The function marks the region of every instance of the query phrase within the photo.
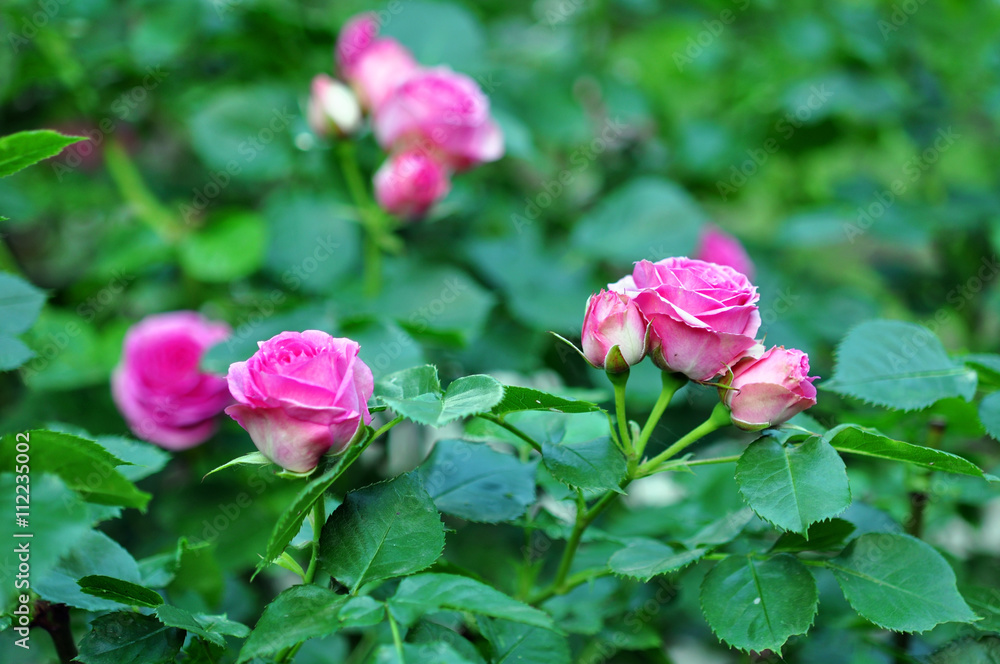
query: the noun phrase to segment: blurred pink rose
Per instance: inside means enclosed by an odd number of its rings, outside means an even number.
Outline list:
[[[335,59],[339,72],[346,78],[352,78],[354,68],[362,55],[375,40],[380,28],[376,14],[372,12],[366,12],[357,15],[348,20],[340,31],[335,48]]]
[[[695,252],[695,258],[707,262],[728,266],[745,275],[752,280],[755,272],[754,265],[745,249],[738,239],[722,231],[716,226],[709,224],[704,227],[701,234],[698,247]]]
[[[479,163],[497,160],[503,155],[504,149],[502,132],[491,116],[489,100],[474,81],[465,75],[456,73],[444,66],[421,71],[411,76],[397,87],[375,114],[373,128],[380,145],[386,149],[398,149],[416,145],[439,152],[453,169],[462,170]]]
[[[729,389],[719,390],[724,402],[730,408],[734,425],[744,430],[757,430],[782,423],[816,404],[817,389],[811,383],[818,378],[807,376],[810,370],[808,356],[799,350],[773,347],[758,359],[747,358],[737,363],[733,369],[733,379]]]
[[[608,288],[632,297],[651,326],[650,354],[657,366],[664,370],[682,373],[694,380],[711,380],[760,345],[753,338],[762,322],[756,304],[759,298],[756,289],[745,276],[728,267],[682,257],[662,260],[656,263],[645,260],[636,263],[633,273]]]
[[[375,197],[380,207],[391,213],[407,219],[421,218],[433,204],[445,196],[450,188],[449,175],[446,168],[430,155],[418,149],[414,149],[390,156],[377,171],[374,177]]]
[[[307,120],[312,131],[320,136],[334,135],[342,137],[355,133],[360,127],[362,119],[361,110],[357,99],[352,91],[342,83],[324,74],[319,74],[313,78],[307,112]]]
[[[635,303],[623,294],[602,290],[588,299],[582,331],[582,343],[584,355],[593,366],[615,373],[622,373],[642,360],[646,356],[647,324]],[[613,346],[618,346],[621,357],[614,357],[609,354]]]
[[[393,38],[378,38],[379,27],[375,13],[368,12],[353,17],[342,29],[335,49],[335,53],[339,74],[357,90],[362,107],[377,113],[384,102],[397,86],[419,70],[419,66],[409,51]]]
[[[182,450],[202,443],[214,433],[217,424],[214,418],[232,401],[224,378],[199,371],[199,362],[208,348],[228,337],[231,331],[227,324],[210,321],[193,311],[180,311],[149,316],[130,328],[125,337],[122,359],[112,374],[111,385],[113,399],[132,430],[137,436],[171,450]]]
[[[371,418],[367,403],[373,392],[373,377],[369,368],[358,357],[360,346],[350,339],[333,337],[322,331],[308,330],[303,332],[283,332],[267,341],[258,343],[259,349],[249,360],[231,364],[228,375],[229,390],[238,403],[227,408],[225,412],[247,430],[252,440],[262,454],[287,470],[301,472],[311,471],[325,453],[342,451],[350,442],[362,424],[370,424]]]

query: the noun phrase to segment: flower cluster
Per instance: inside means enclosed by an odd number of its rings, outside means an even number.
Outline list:
[[[490,113],[490,102],[475,81],[446,67],[425,68],[419,65],[408,50],[392,38],[379,36],[378,20],[374,13],[365,13],[352,18],[342,30],[334,52],[338,73],[350,87],[322,73],[314,78],[308,112],[309,123],[317,134],[345,136],[354,133],[360,127],[363,112],[369,114],[374,134],[379,144],[389,155],[374,177],[376,201],[384,210],[407,219],[419,218],[449,192],[451,174],[502,157],[504,150],[503,134]]]
[[[775,347],[768,350],[755,338],[761,324],[757,289],[744,274],[729,266],[680,256],[655,262],[643,260],[635,264],[634,272],[589,298],[582,328],[583,354],[592,365],[619,374],[649,355],[657,368],[703,382],[719,379],[721,399],[732,410],[732,422],[741,429],[756,430],[779,424],[816,403],[816,391],[809,373],[808,357],[801,351]],[[726,255],[733,256],[731,245],[726,247]],[[742,260],[753,267],[743,253]]]

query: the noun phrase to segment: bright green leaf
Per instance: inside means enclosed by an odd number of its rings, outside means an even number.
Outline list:
[[[545,440],[542,447],[544,465],[555,478],[571,487],[600,492],[611,491],[622,492],[619,486],[627,471],[627,464],[625,458],[609,436],[604,436],[582,443],[553,443]]]
[[[881,627],[896,631],[921,632],[945,622],[968,622],[976,620],[975,615],[958,592],[954,572],[941,555],[925,542],[904,534],[870,533],[854,539],[839,556],[827,562],[851,606],[865,618]]]
[[[813,437],[799,445],[783,445],[768,436],[754,442],[744,451],[736,465],[736,479],[742,496],[758,515],[782,529],[805,533],[811,523],[830,518],[842,512],[850,505],[851,497],[845,465],[833,447],[819,437]]]
[[[6,177],[40,161],[57,155],[67,146],[87,139],[81,136],[67,136],[51,130],[36,130],[16,133],[0,138],[0,177]]]
[[[919,446],[889,438],[874,430],[851,424],[846,424],[833,428],[823,437],[839,452],[908,463],[932,470],[979,477],[983,477],[983,471],[974,464],[959,456],[935,449]]]
[[[834,376],[823,384],[823,388],[874,404],[905,411],[922,409],[942,399],[961,396],[967,401],[971,400],[976,390],[977,380],[976,372],[951,359],[934,333],[920,325],[900,321],[876,320],[863,323],[851,330],[838,347]]]
[[[139,584],[103,575],[87,575],[76,581],[84,593],[123,604],[153,608],[162,604],[164,600],[160,594]]]
[[[595,412],[603,410],[598,405],[590,402],[563,398],[542,391],[529,388],[514,386],[504,386],[504,398],[492,410],[492,414],[502,417],[508,413],[526,411],[548,411],[560,413],[576,413]]]
[[[319,566],[354,592],[365,583],[414,573],[434,563],[442,553],[444,542],[444,527],[430,497],[414,472],[385,482],[369,486],[347,494],[343,502],[331,515],[322,530]]]
[[[710,550],[704,547],[691,550],[678,549],[654,540],[643,538],[614,553],[609,560],[608,565],[615,574],[646,581],[655,576],[676,571],[702,558]]]
[[[142,585],[137,563],[131,555],[120,545],[102,532],[91,530],[75,541],[69,551],[60,558],[58,565],[44,576],[32,581],[32,587],[40,597],[54,603],[62,603],[73,607],[94,611],[120,610],[119,598],[106,599],[99,595],[86,592],[78,583],[78,579],[90,576],[110,577],[132,584]]]
[[[471,443],[459,440],[441,440],[436,442],[433,451],[417,471],[425,488],[440,511],[468,520],[491,523],[512,520],[522,515],[535,500],[535,464],[523,462],[511,455],[499,452],[482,443]]]
[[[503,386],[491,376],[476,375],[459,378],[449,385],[446,391],[442,394],[436,368],[432,366],[423,366],[409,369],[386,376],[377,383],[375,394],[378,399],[399,414],[417,423],[439,427],[457,418],[487,412],[503,398]]]
[[[701,588],[701,605],[707,621],[719,638],[734,647],[747,651],[779,650],[789,637],[807,632],[818,607],[818,594],[816,584],[809,570],[796,558],[785,553],[762,560],[749,556],[732,556],[720,562],[706,575]]]

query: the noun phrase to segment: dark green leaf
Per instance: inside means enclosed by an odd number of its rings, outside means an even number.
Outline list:
[[[128,612],[117,612],[100,616],[93,621],[90,632],[84,636],[79,645],[79,653],[74,660],[86,664],[122,664],[128,662],[147,664],[159,664],[173,661],[184,642],[184,632],[164,625],[154,617]]]
[[[434,563],[442,553],[444,542],[444,527],[430,497],[413,472],[385,482],[369,486],[347,494],[343,503],[332,514],[322,529],[319,566],[354,592],[365,583],[414,573]]]
[[[428,573],[410,576],[402,580],[395,594],[388,602],[389,609],[398,621],[406,625],[412,625],[423,615],[443,610],[464,611],[553,630],[552,619],[546,613],[515,600],[489,586],[468,577],[445,574]]]
[[[504,386],[504,397],[492,410],[492,414],[502,417],[508,413],[524,411],[548,411],[560,413],[575,413],[594,412],[602,410],[598,405],[589,402],[562,398],[542,391],[529,388],[514,386]]]
[[[982,637],[976,640],[966,639],[951,643],[931,655],[927,660],[927,664],[1000,664],[1000,637],[991,635]]]
[[[414,664],[418,663],[433,664],[474,664],[474,661],[467,659],[450,645],[443,642],[426,644],[417,644],[403,643],[403,657],[401,658],[393,645],[383,645],[377,650],[369,661],[370,664]]]
[[[834,428],[824,435],[824,439],[840,452],[848,453],[888,460],[904,462],[933,470],[979,477],[983,476],[982,470],[964,458],[942,451],[915,445],[889,438],[874,430],[851,424],[845,424]]]
[[[1000,392],[994,392],[985,396],[980,403],[978,412],[980,420],[987,433],[996,440],[1000,440]]]
[[[451,629],[430,621],[421,621],[416,627],[409,631],[406,638],[410,642],[416,644],[429,644],[444,643],[451,647],[454,651],[469,661],[476,664],[487,664],[483,658],[470,641]]]
[[[737,537],[754,516],[752,510],[744,508],[733,512],[707,525],[683,542],[687,548],[692,549],[701,546],[715,546],[728,543]]]
[[[736,466],[736,479],[742,496],[758,515],[782,529],[805,534],[810,524],[840,514],[850,505],[851,497],[845,466],[837,452],[825,441],[818,437],[812,437],[800,445],[784,445],[769,437],[764,437],[751,444],[741,456]]]
[[[0,138],[0,177],[6,177],[40,161],[57,155],[67,146],[87,138],[79,136],[66,136],[51,130],[36,130],[20,132]]]
[[[921,540],[903,534],[869,533],[854,539],[839,556],[827,562],[852,607],[865,618],[881,627],[897,631],[922,632],[944,622],[969,622],[977,619],[957,590],[953,570],[935,549]]]
[[[92,530],[76,540],[69,551],[63,555],[56,567],[43,577],[32,583],[32,588],[44,599],[54,603],[62,603],[73,607],[94,611],[116,610],[121,609],[118,598],[106,599],[84,591],[76,580],[93,575],[113,578],[134,584],[142,584],[137,562],[123,547],[102,532]]]
[[[792,555],[781,554],[764,560],[755,559],[751,556],[732,556],[720,562],[706,575],[701,588],[701,605],[707,621],[719,638],[736,648],[747,651],[779,650],[789,637],[807,632],[818,607],[818,595],[815,581],[807,568]]]
[[[798,533],[786,532],[780,537],[772,548],[771,552],[794,551],[822,551],[842,548],[845,541],[855,530],[855,525],[843,519],[836,518],[812,524],[805,536]]]
[[[339,630],[341,626],[338,615],[350,597],[313,585],[298,585],[283,591],[267,606],[240,652],[238,662],[243,662],[273,653],[311,638],[327,635]]]
[[[600,492],[611,491],[623,493],[619,486],[627,471],[627,462],[610,437],[605,436],[581,443],[553,443],[545,440],[542,447],[544,465],[555,478],[571,487]]]
[[[535,464],[522,462],[512,455],[501,453],[482,443],[471,443],[459,440],[441,440],[436,442],[431,454],[418,470],[422,483],[440,511],[468,520],[492,523],[514,519],[522,515],[535,498]]]
[[[977,380],[976,372],[951,359],[934,333],[920,325],[900,321],[877,320],[863,323],[851,330],[838,347],[834,376],[823,384],[824,388],[874,404],[905,411],[925,408],[939,400],[951,397],[962,397],[967,401],[971,400],[976,390]]]
[[[30,328],[37,318],[46,299],[45,293],[23,279],[10,273],[0,272],[0,334],[7,335],[21,334]]]
[[[678,570],[702,558],[710,549],[700,548],[691,550],[677,549],[655,540],[641,539],[614,553],[609,560],[608,565],[615,574],[646,581],[655,576]]]
[[[569,646],[566,638],[550,630],[511,621],[485,618],[477,620],[483,635],[490,643],[493,664],[569,664],[571,660]]]
[[[76,581],[84,593],[123,604],[134,606],[140,606],[152,608],[163,604],[163,599],[160,594],[139,584],[103,575],[87,575]]]
[[[250,632],[248,627],[238,622],[230,620],[225,616],[197,614],[169,605],[161,605],[156,610],[156,615],[165,625],[182,629],[219,646],[226,646],[225,635],[232,636],[239,638],[245,638]]]

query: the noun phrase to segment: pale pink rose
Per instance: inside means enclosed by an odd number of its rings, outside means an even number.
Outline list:
[[[231,364],[228,375],[229,390],[238,403],[227,408],[225,412],[246,429],[259,452],[288,471],[305,472],[313,469],[324,454],[340,452],[348,446],[362,424],[368,425],[372,420],[367,403],[373,392],[373,376],[367,365],[358,358],[360,346],[350,339],[333,337],[322,331],[309,330],[302,332],[283,332],[267,341],[258,343],[259,349],[249,360]]]
[[[209,347],[227,338],[232,330],[225,323],[213,322],[192,311],[179,311],[149,316],[130,328],[125,337],[122,357],[111,378],[112,397],[132,431],[139,437],[171,450],[182,450],[199,444],[211,437],[217,426],[216,417],[232,401],[224,377],[202,372],[199,368],[200,359]]]
[[[756,304],[759,298],[756,289],[745,276],[728,267],[682,257],[665,259],[655,263],[645,260],[636,263],[633,273],[608,288],[632,297],[651,326],[650,354],[657,366],[666,371],[679,372],[694,380],[709,380],[725,371],[737,361],[759,347],[753,338],[762,322]]]
[[[465,75],[456,73],[445,67],[424,70],[412,75],[397,87],[375,114],[373,128],[377,139],[382,147],[388,150],[416,145],[439,152],[453,169],[462,170],[479,163],[497,160],[503,155],[504,149],[502,132],[491,116],[489,101],[475,81]]]
[[[389,212],[406,219],[415,219],[423,216],[431,206],[446,195],[450,188],[449,175],[446,168],[431,155],[418,149],[414,149],[390,156],[377,171],[374,177],[375,197],[380,207]]]
[[[647,324],[635,303],[623,294],[602,290],[588,299],[582,330],[582,343],[584,355],[593,366],[615,373],[621,373],[639,362],[645,357],[647,349]],[[610,352],[615,345],[620,350],[620,357]]]
[[[419,71],[419,66],[409,51],[395,40],[390,38],[381,38],[374,41],[360,57],[352,69],[352,73],[347,79],[357,91],[363,106],[377,115],[389,97],[401,84]]]
[[[818,378],[808,376],[810,370],[808,356],[799,350],[773,347],[758,359],[747,358],[737,363],[733,368],[733,379],[729,389],[719,390],[724,402],[731,409],[732,421],[740,429],[757,430],[782,423],[816,404],[817,389],[811,384]]]
[[[379,32],[380,27],[375,12],[364,12],[353,17],[341,28],[335,48],[335,58],[339,72],[346,78],[351,78],[355,66],[363,54],[375,40]]]
[[[728,266],[745,275],[752,280],[755,272],[754,265],[745,249],[738,239],[722,231],[716,226],[709,224],[704,227],[700,236],[698,247],[695,252],[695,258],[707,262]]]
[[[356,96],[346,85],[324,74],[319,74],[313,78],[307,112],[308,123],[313,132],[320,136],[328,136],[332,135],[342,137],[355,133],[360,127],[362,119],[362,112]]]

